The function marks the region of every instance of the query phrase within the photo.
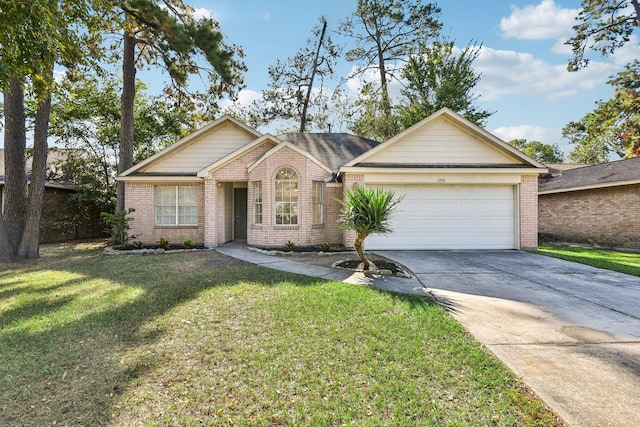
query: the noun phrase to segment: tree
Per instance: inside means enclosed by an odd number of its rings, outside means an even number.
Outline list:
[[[354,247],[359,257],[363,264],[363,269],[371,269],[373,263],[367,259],[364,252],[364,241],[371,233],[387,234],[391,232],[389,221],[394,209],[401,202],[402,197],[395,199],[395,194],[393,191],[361,186],[357,186],[352,190],[345,190],[346,200],[340,202],[343,206],[340,216],[340,228],[343,230],[353,230],[357,233],[354,242]]]
[[[110,0],[80,0],[64,4],[49,0],[33,0],[28,2],[3,2],[0,6],[3,27],[0,31],[0,83],[4,92],[5,140],[5,210],[0,212],[0,261],[39,257],[39,226],[43,202],[47,155],[47,140],[51,100],[50,95],[54,82],[53,73],[54,65],[72,66],[85,63],[100,52],[100,39],[97,29],[110,19],[107,11],[112,9]],[[32,95],[36,101],[33,138],[33,166],[29,185],[25,169],[26,133],[25,92]]]
[[[573,56],[568,65],[569,71],[576,71],[587,66],[590,60],[585,57],[588,48],[604,56],[611,54],[628,42],[633,32],[640,27],[640,5],[639,0],[582,0],[582,8],[578,16],[579,23],[574,26],[575,35],[565,43],[572,46]]]
[[[78,208],[92,204],[96,205],[103,211],[114,212],[116,193],[116,181],[120,136],[120,80],[113,75],[99,80],[94,77],[78,77],[70,75],[62,83],[52,108],[52,121],[50,133],[62,153],[49,178],[70,182],[77,190],[73,199]],[[153,98],[145,94],[145,86],[139,79],[136,83],[134,110],[135,122],[133,156],[135,162],[142,161],[162,148],[174,142],[187,132],[195,129],[194,116],[185,108],[171,106],[158,97]]]
[[[480,109],[473,104],[480,97],[472,92],[482,76],[473,69],[473,64],[479,53],[480,47],[475,44],[467,46],[458,54],[454,53],[454,43],[450,41],[442,41],[424,47],[420,53],[411,56],[402,73],[408,85],[402,91],[404,99],[399,111],[400,119],[403,128],[409,127],[442,108],[446,107],[462,115],[469,120],[480,126],[484,126],[485,120],[494,113]]]
[[[528,156],[539,162],[547,164],[552,163],[560,163],[564,162],[564,155],[557,144],[545,144],[541,142],[533,140],[534,141],[528,141],[525,139],[515,139],[508,142],[510,145],[519,150]]]
[[[216,21],[207,17],[199,20],[194,19],[194,9],[186,5],[180,0],[124,0],[121,5],[125,15],[123,33],[123,50],[122,55],[123,87],[121,99],[121,132],[118,167],[119,174],[133,165],[135,121],[134,114],[136,65],[141,58],[154,65],[162,64],[171,79],[171,86],[166,89],[167,94],[174,98],[178,106],[194,106],[197,101],[204,102],[209,111],[218,109],[216,101],[226,94],[234,95],[243,82],[242,73],[247,67],[236,57],[242,57],[243,53],[239,48],[225,43]],[[210,81],[209,90],[204,94],[190,94],[187,88],[189,75],[205,71]],[[118,182],[116,210],[124,210],[124,183]],[[204,69],[197,63],[201,55],[211,68]],[[137,58],[135,49],[139,47]]]
[[[567,124],[563,130],[563,136],[576,146],[569,156],[572,161],[583,163],[594,163],[607,162],[611,153],[621,157],[634,157],[640,155],[640,61],[636,60],[627,66],[624,70],[607,82],[615,88],[614,97],[606,101],[599,101],[595,110],[586,114],[581,120]]]
[[[392,115],[392,103],[388,87],[390,80],[399,80],[401,67],[397,64],[406,61],[419,45],[436,36],[441,28],[441,23],[437,20],[441,10],[433,3],[424,4],[418,0],[407,1],[385,0],[358,0],[356,10],[351,17],[342,22],[339,29],[340,33],[355,40],[355,47],[346,52],[345,58],[356,65],[355,72],[349,77],[364,76],[371,70],[377,71],[379,82],[379,96],[373,96],[371,84],[367,88],[369,102],[377,102],[383,119],[382,125],[371,126],[379,135],[368,135],[383,140],[396,134],[398,130]],[[370,119],[370,115],[365,115],[363,119]],[[362,123],[355,126],[363,127]],[[377,116],[373,120],[380,120]]]
[[[321,129],[326,127],[328,97],[324,92],[324,79],[333,76],[336,59],[339,54],[339,50],[329,37],[326,37],[327,21],[322,17],[319,25],[313,29],[314,40],[308,39],[306,45],[292,57],[285,61],[277,60],[275,65],[269,66],[269,89],[263,93],[263,99],[255,105],[264,125],[277,120],[296,120],[298,132],[305,132],[310,126]],[[321,79],[320,84],[316,85],[317,76]]]

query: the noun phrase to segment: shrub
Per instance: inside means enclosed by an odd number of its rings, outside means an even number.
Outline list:
[[[164,238],[165,237],[160,237],[160,239],[156,242],[159,247],[162,248],[167,249],[169,246],[169,240]]]
[[[193,247],[194,245],[194,240],[189,237],[188,237],[184,240],[183,244],[185,248],[189,249]]]
[[[105,231],[111,235],[113,240],[116,245],[126,245],[130,239],[134,239],[138,237],[138,235],[129,235],[128,230],[130,229],[129,222],[134,219],[129,216],[136,209],[129,208],[128,210],[118,211],[113,213],[103,212],[100,215],[106,226]]]
[[[285,250],[290,251],[292,251],[295,247],[295,243],[294,243],[289,240],[284,245]]]

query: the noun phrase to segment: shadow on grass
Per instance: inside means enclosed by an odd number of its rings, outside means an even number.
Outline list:
[[[0,413],[0,425],[100,425],[109,423],[118,397],[148,371],[159,367],[157,354],[144,354],[131,361],[122,358],[131,350],[157,340],[164,333],[159,329],[149,329],[147,324],[207,289],[222,286],[232,286],[241,282],[255,282],[265,285],[274,285],[283,281],[298,281],[300,276],[267,269],[234,260],[215,252],[146,257],[120,257],[110,258],[94,253],[84,257],[76,254],[67,261],[58,256],[50,262],[40,262],[38,268],[71,272],[83,277],[58,284],[48,283],[46,290],[24,289],[15,292],[34,293],[35,301],[2,312],[2,329],[0,333]],[[14,294],[6,293],[0,297],[0,307]],[[299,281],[306,284],[319,283],[305,280]]]

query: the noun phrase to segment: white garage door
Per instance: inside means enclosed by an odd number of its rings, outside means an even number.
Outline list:
[[[386,236],[375,234],[368,236],[365,242],[366,249],[399,249],[403,250],[422,249],[515,249],[515,211],[513,186],[451,185],[384,185],[383,188],[394,190],[397,196],[404,195],[404,199],[396,209],[391,221],[392,233]]]

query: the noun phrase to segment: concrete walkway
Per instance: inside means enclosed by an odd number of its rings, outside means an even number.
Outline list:
[[[398,292],[434,296],[447,307],[474,337],[496,355],[530,387],[570,426],[640,426],[640,278],[519,251],[378,251],[377,254],[397,261],[412,271],[415,277],[408,279],[365,275],[300,263],[295,260],[256,253],[243,246],[221,246],[216,249],[221,253],[270,268],[333,280],[343,281]]]
[[[378,289],[416,295],[431,296],[416,278],[404,278],[366,274],[313,265],[296,261],[292,258],[268,255],[255,252],[242,245],[224,245],[216,248],[217,252],[239,259],[269,268],[309,276],[367,286]]]

